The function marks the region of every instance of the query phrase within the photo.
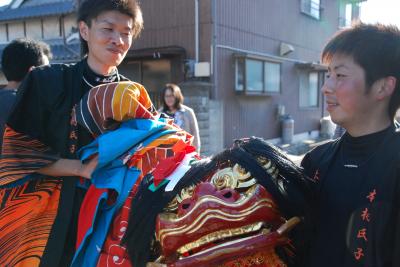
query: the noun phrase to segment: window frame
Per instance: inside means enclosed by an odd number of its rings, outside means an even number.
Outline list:
[[[352,25],[353,21],[358,21],[360,18],[360,11],[362,4],[366,0],[341,0],[339,4],[339,15],[338,28],[340,29],[349,27]],[[349,10],[346,9],[349,7]]]
[[[234,89],[236,94],[241,95],[262,95],[266,96],[275,95],[281,94],[282,90],[282,61],[265,57],[257,56],[246,54],[234,54],[234,66],[235,70],[234,79],[235,79],[234,84]],[[248,70],[247,69],[247,63],[246,65],[247,60],[258,61],[262,63],[262,91],[252,90],[248,90],[247,74]],[[279,65],[279,80],[278,91],[271,91],[266,88],[266,83],[267,79],[265,71],[265,67],[266,63],[275,64]],[[238,78],[239,76],[239,62],[242,62],[243,68],[242,87],[239,88]]]
[[[307,70],[302,70],[302,71],[299,76],[299,90],[298,105],[301,110],[312,110],[319,109],[321,104],[321,90],[320,90],[324,81],[324,79],[326,71],[316,70],[311,69]],[[316,101],[316,105],[312,106],[311,105],[303,106],[302,107],[301,99],[302,99],[301,95],[303,91],[302,90],[302,80],[301,82],[302,76],[307,79],[307,81],[308,91],[310,88],[310,78],[311,74],[316,74],[317,76]]]
[[[315,0],[300,0],[300,9],[301,13],[306,15],[316,20],[321,20],[322,11],[321,2],[323,0],[319,0],[318,6],[313,8],[313,4],[317,4],[313,1]],[[311,11],[318,11],[318,16],[317,16]]]

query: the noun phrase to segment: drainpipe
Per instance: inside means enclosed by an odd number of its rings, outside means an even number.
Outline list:
[[[218,76],[217,63],[218,63],[217,58],[217,17],[216,4],[216,0],[212,0],[211,2],[212,26],[212,33],[211,56],[212,72],[211,70],[213,86],[214,87],[210,95],[211,98],[215,98],[217,89]]]
[[[196,63],[199,62],[199,0],[195,0],[195,59]]]

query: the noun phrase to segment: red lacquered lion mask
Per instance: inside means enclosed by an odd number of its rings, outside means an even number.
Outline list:
[[[203,160],[193,164],[172,191],[167,191],[163,186],[153,193],[147,189],[152,182],[151,174],[144,179],[137,195],[132,203],[133,212],[130,219],[126,239],[128,250],[134,266],[218,266],[287,266],[287,259],[293,257],[293,247],[287,233],[301,220],[297,216],[305,216],[308,199],[308,182],[299,169],[277,150],[260,139],[253,138],[238,141],[233,148],[225,151],[208,160]],[[291,198],[290,192],[296,192]]]

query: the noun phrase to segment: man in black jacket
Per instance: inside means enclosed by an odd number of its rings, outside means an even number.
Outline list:
[[[316,148],[305,156],[302,163],[307,175],[314,178],[317,184],[315,207],[316,222],[308,259],[304,266],[315,267],[354,267],[358,266],[379,267],[400,266],[400,171],[399,166],[400,136],[394,124],[394,116],[400,104],[400,31],[393,26],[359,24],[337,33],[324,48],[321,59],[328,67],[328,74],[322,89],[332,121],[344,128],[346,132],[341,138]]]

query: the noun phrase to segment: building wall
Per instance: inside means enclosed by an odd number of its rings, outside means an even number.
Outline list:
[[[73,28],[77,29],[76,15],[75,14],[71,14],[64,17],[64,23],[65,35],[68,36],[72,33]]]
[[[0,43],[5,43],[9,42],[7,40],[7,25],[5,24],[0,24]]]
[[[222,128],[224,135],[224,146],[229,145],[233,139],[241,137],[254,135],[269,139],[279,137],[281,133],[281,124],[276,115],[278,104],[283,104],[287,111],[295,120],[295,133],[300,133],[318,129],[322,112],[321,97],[317,108],[304,109],[299,107],[299,77],[300,71],[295,65],[295,61],[318,61],[320,52],[324,44],[337,29],[338,17],[338,6],[337,1],[320,0],[323,7],[321,20],[314,19],[300,12],[300,1],[286,0],[221,0],[216,2],[217,15],[216,20],[216,54],[217,62],[216,85],[213,97],[224,101],[224,124]],[[235,61],[233,57],[234,53],[242,50],[274,56],[279,56],[279,48],[282,41],[293,46],[295,51],[281,59],[281,93],[268,96],[240,96],[235,93]]]
[[[59,38],[61,36],[60,29],[60,22],[59,17],[45,17],[47,18],[43,18],[43,32],[44,40],[49,39],[55,38]]]
[[[216,68],[210,82],[216,81],[215,87],[210,87],[210,101],[218,102],[224,123],[213,126],[216,135],[222,133],[224,146],[230,145],[233,139],[253,135],[269,138],[280,137],[280,121],[276,118],[277,104],[284,104],[287,113],[291,114],[295,121],[295,134],[317,129],[322,112],[320,99],[318,108],[304,109],[299,108],[299,70],[293,61],[317,61],[322,47],[332,33],[336,31],[338,22],[338,1],[320,0],[323,7],[321,21],[300,13],[300,0],[200,0],[199,5],[200,30],[199,61],[211,62],[213,57],[216,59]],[[187,59],[195,59],[195,0],[147,0],[141,2],[145,27],[139,39],[134,42],[131,50],[148,49],[170,46],[182,46],[185,50]],[[240,96],[235,94],[235,62],[232,53],[242,50],[269,55],[279,56],[279,47],[281,42],[291,44],[296,50],[281,60],[281,93],[268,96]],[[59,18],[44,18],[44,39],[58,37],[60,33]],[[65,18],[65,28],[67,37],[75,23],[75,15],[70,15]],[[11,23],[13,33],[17,35],[23,33],[23,24]],[[32,21],[26,31],[32,29],[37,33],[38,20]],[[214,39],[217,48],[212,52],[211,46]],[[214,3],[216,18],[212,17],[212,7]],[[207,129],[200,130],[205,137]],[[0,33],[6,29],[0,27]],[[215,28],[215,36],[212,35]]]
[[[289,56],[292,58],[301,58],[305,60],[315,60],[319,55],[321,48],[329,36],[338,29],[338,17],[339,7],[337,1],[325,0],[321,0],[321,4],[323,8],[321,20],[317,20],[305,15],[300,12],[300,1],[286,0],[271,0],[267,1],[259,0],[220,0],[215,2],[217,3],[217,19],[218,43],[251,50],[277,53],[279,44],[282,41],[290,43],[296,47],[295,52]]]
[[[10,41],[17,38],[25,37],[24,28],[24,24],[25,23],[17,21],[19,22],[15,22],[8,24],[8,33],[9,39]]]
[[[8,38],[7,40],[6,23],[0,24],[0,43],[6,43],[11,41],[16,38],[27,37],[35,39],[44,40],[48,39],[61,38],[60,17],[56,16],[51,16],[51,17],[28,19],[24,21],[16,21],[8,22]],[[76,14],[72,14],[65,17],[64,20],[66,35],[67,36],[71,33],[72,27],[76,27]]]
[[[42,39],[43,37],[42,28],[42,24],[40,19],[31,19],[26,21],[26,31],[27,37],[35,39]]]
[[[338,29],[338,1],[320,0],[323,8],[321,20],[314,19],[300,12],[300,1],[286,0],[217,0],[204,0],[199,2],[200,20],[200,61],[211,61],[212,55],[217,59],[216,85],[210,92],[211,100],[224,102],[223,111],[224,124],[220,125],[220,132],[224,132],[224,146],[229,145],[233,139],[245,136],[255,135],[270,139],[279,137],[281,133],[281,124],[276,115],[278,104],[284,104],[287,113],[292,115],[295,121],[295,134],[318,129],[322,111],[321,98],[317,108],[304,109],[299,107],[299,78],[300,70],[296,68],[294,62],[283,59],[281,67],[281,93],[269,96],[237,96],[234,89],[235,64],[232,55],[235,51],[221,48],[223,46],[278,56],[280,43],[284,42],[292,45],[296,50],[286,57],[295,61],[318,61],[321,48],[331,34]],[[166,0],[162,1],[148,0],[142,2],[145,28],[139,40],[135,42],[132,49],[154,48],[175,45],[184,47],[187,53],[187,58],[195,58],[194,27],[194,1],[180,0]],[[214,56],[211,50],[213,35],[212,3],[216,3],[215,42],[217,46]]]
[[[180,46],[186,49],[187,58],[195,59],[195,34],[194,30],[195,16],[195,9],[194,0],[165,0],[161,1],[157,0],[147,0],[141,2],[144,20],[144,30],[139,38],[134,44],[132,49],[152,48],[170,46]],[[200,23],[199,27],[200,35],[200,61],[210,61],[211,27],[211,15],[210,4],[211,0],[201,0],[199,3]]]

